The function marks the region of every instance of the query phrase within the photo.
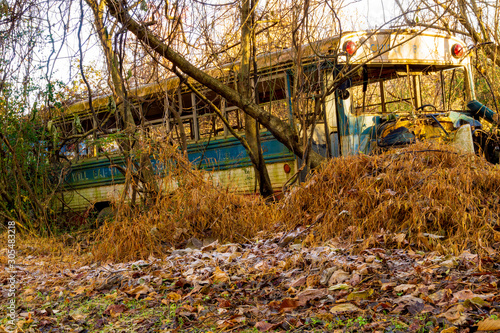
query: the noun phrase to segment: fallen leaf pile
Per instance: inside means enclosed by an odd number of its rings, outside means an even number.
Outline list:
[[[220,244],[216,242],[198,249],[173,249],[163,257],[118,264],[93,264],[81,267],[78,262],[58,263],[48,257],[18,256],[18,282],[17,307],[19,332],[279,332],[471,332],[477,330],[492,331],[500,329],[500,296],[498,289],[500,275],[498,254],[480,256],[466,251],[457,256],[442,256],[435,252],[415,252],[411,250],[370,248],[356,255],[352,254],[352,246],[330,241],[321,246],[306,246],[305,241],[279,246],[285,236],[279,233],[273,237],[243,244]],[[7,302],[6,289],[8,275],[3,264],[0,279],[3,285],[2,309]]]
[[[400,233],[401,239],[394,239],[394,243],[401,244],[408,242],[421,249],[458,254],[466,249],[497,251],[500,245],[500,165],[492,165],[483,158],[473,155],[454,152],[446,145],[432,145],[420,143],[398,150],[392,150],[379,155],[357,155],[332,159],[301,186],[291,190],[281,204],[281,220],[285,223],[309,223],[319,214],[325,214],[316,229],[318,238],[324,241],[339,236],[352,240],[363,239],[364,243],[360,244],[361,249],[374,246],[372,235],[382,229]]]

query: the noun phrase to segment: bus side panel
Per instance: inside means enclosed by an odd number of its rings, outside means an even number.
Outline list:
[[[214,183],[240,193],[253,193],[256,187],[253,167],[242,144],[234,137],[228,138],[217,138],[211,141],[192,143],[188,145],[188,156],[194,167],[199,167],[207,171],[206,177]],[[89,207],[92,203],[106,201],[112,202],[117,200],[123,190],[124,176],[111,166],[108,159],[99,159],[101,160],[88,161],[74,165],[71,171],[66,177],[66,182],[62,194],[68,206],[76,210],[83,210]],[[275,139],[270,132],[261,132],[261,140],[264,159],[266,163],[271,181],[275,190],[279,191],[285,182],[295,173],[297,168],[294,154],[282,144]],[[161,161],[151,160],[156,174],[164,173]],[[177,188],[178,184],[165,183],[160,187],[170,190]],[[113,163],[124,166],[123,158],[114,158]]]
[[[218,138],[209,142],[205,141],[188,145],[188,154],[190,162],[196,167],[200,166],[204,170],[222,170],[243,167],[252,166],[251,162],[243,145],[234,137],[228,138]],[[289,161],[294,161],[294,154],[287,148],[273,137],[271,133],[267,132],[261,132],[261,144],[264,158],[267,163],[273,163]]]
[[[247,193],[253,193],[259,189],[255,179],[253,167],[244,167],[242,168],[237,168],[208,172],[206,177],[215,184],[228,189],[233,192],[242,194]],[[281,191],[282,187],[297,170],[295,161],[288,162],[268,163],[267,166],[268,171],[274,191]],[[285,173],[284,171],[285,163],[290,167],[290,173]]]
[[[124,177],[115,167],[110,167],[110,161],[106,158],[102,158],[97,160],[86,161],[82,163],[77,163],[73,164],[70,171],[65,178],[65,188],[70,189],[75,189],[89,187],[99,185],[103,186],[118,183],[124,183]],[[123,158],[114,158],[112,163],[119,165],[124,166],[124,162]]]
[[[211,176],[214,182],[224,187],[228,187],[232,190],[241,193],[249,193],[254,191],[255,187],[255,178],[252,164],[243,145],[234,137],[223,139],[216,139],[210,142],[202,142],[190,145],[188,148],[188,156],[193,165],[212,172]],[[274,138],[270,132],[261,132],[261,143],[264,159],[266,163],[271,182],[275,190],[280,190],[282,186],[295,172],[296,168],[295,157],[293,153],[281,143]],[[285,172],[285,164],[290,168],[289,173]]]
[[[125,185],[123,184],[117,184],[101,186],[97,185],[92,187],[83,188],[72,190],[67,190],[61,193],[66,205],[70,208],[76,211],[82,211],[87,209],[97,202],[115,202],[119,199]],[[61,209],[61,204],[59,203],[56,208]]]

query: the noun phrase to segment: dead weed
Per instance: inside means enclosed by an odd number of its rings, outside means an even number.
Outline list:
[[[254,238],[259,231],[272,232],[292,230],[297,227],[310,225],[318,215],[324,213],[323,219],[308,232],[314,232],[316,241],[326,241],[336,237],[361,244],[358,249],[370,247],[382,242],[388,247],[388,239],[397,247],[410,246],[437,251],[458,253],[466,249],[491,251],[494,243],[500,241],[500,166],[488,164],[483,158],[472,155],[461,155],[450,150],[449,146],[426,146],[421,144],[375,156],[358,155],[333,159],[312,175],[307,182],[293,189],[281,202],[270,204],[255,196],[239,195],[213,185],[207,174],[189,168],[187,162],[177,156],[177,162],[169,165],[176,170],[171,172],[164,183],[176,189],[156,199],[155,203],[146,209],[128,209],[128,214],[121,214],[116,221],[108,223],[98,231],[93,253],[96,259],[124,260],[147,257],[183,243],[192,237],[233,242]]]
[[[487,163],[483,158],[472,155],[461,155],[450,150],[449,146],[431,146],[420,144],[403,149],[398,152],[393,151],[374,156],[359,155],[334,159],[310,177],[309,181],[289,194],[284,202],[281,219],[289,224],[298,221],[310,221],[320,213],[326,213],[322,223],[316,229],[321,241],[341,236],[352,241],[363,239],[365,246],[372,246],[378,232],[404,233],[407,241],[398,244],[411,244],[443,252],[451,251],[457,253],[467,248],[486,249],[494,243],[500,241],[500,166]]]
[[[241,195],[230,192],[226,189],[212,184],[210,173],[194,170],[187,160],[179,152],[165,149],[158,157],[169,171],[166,175],[162,175],[161,183],[166,189],[165,194],[157,196],[152,204],[142,209],[123,205],[115,220],[106,223],[97,231],[95,244],[92,253],[97,260],[126,260],[138,258],[146,258],[150,255],[164,252],[168,248],[182,244],[193,237],[200,239],[216,239],[229,242],[240,241],[254,237],[259,230],[269,230],[270,223],[275,220],[276,211],[272,205],[266,205],[263,199],[254,195]]]

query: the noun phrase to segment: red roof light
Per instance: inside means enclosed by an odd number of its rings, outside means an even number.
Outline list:
[[[353,55],[356,51],[357,50],[356,43],[352,41],[349,40],[344,43],[344,51],[346,51],[349,55]]]
[[[465,52],[463,46],[459,44],[454,44],[451,49],[453,57],[458,58],[463,57]]]

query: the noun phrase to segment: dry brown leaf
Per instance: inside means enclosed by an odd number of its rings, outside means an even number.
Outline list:
[[[443,313],[437,316],[446,318],[449,322],[455,325],[461,325],[465,323],[467,318],[467,316],[463,313],[465,309],[461,304],[457,304],[459,305],[454,306],[444,313]]]
[[[236,323],[230,320],[219,320],[215,323],[217,324],[217,328],[220,329],[225,330],[230,328],[234,326]]]
[[[213,278],[215,282],[219,282],[224,283],[229,281],[230,279],[228,275],[217,266],[215,269],[215,271],[213,274]]]
[[[128,308],[126,305],[122,304],[112,304],[114,305],[109,305],[105,311],[104,310],[104,314],[110,315],[112,317],[117,317],[122,313],[128,310]]]
[[[351,293],[347,296],[347,300],[351,301],[352,300],[362,299],[366,299],[370,297],[374,292],[374,290],[370,288],[371,289],[360,291],[356,291]]]
[[[449,288],[445,289],[442,289],[432,294],[428,295],[428,297],[432,302],[437,303],[441,301],[446,297],[452,294],[452,293],[451,289],[447,289]]]
[[[262,272],[267,272],[269,270],[269,266],[267,262],[265,261],[259,261],[254,267],[255,270],[264,271]]]
[[[348,313],[360,311],[360,309],[356,306],[350,303],[341,303],[343,304],[338,304],[334,306],[330,309],[330,312],[335,315],[335,314],[344,313]]]
[[[303,276],[293,281],[290,285],[291,288],[294,288],[302,286],[306,283],[307,279],[305,276]]]
[[[488,318],[479,322],[478,323],[478,331],[491,331],[500,330],[500,319],[496,319]]]
[[[405,295],[394,300],[394,302],[398,304],[399,305],[390,312],[394,313],[398,313],[398,314],[405,309],[408,310],[409,313],[413,314],[421,312],[424,308],[424,302],[421,298],[412,296],[410,295]]]
[[[452,302],[455,301],[463,301],[475,298],[477,297],[482,299],[488,296],[482,295],[481,295],[473,293],[471,290],[466,289],[453,293],[453,298]]]
[[[255,328],[256,328],[261,332],[265,332],[275,328],[276,326],[277,328],[277,324],[271,324],[267,322],[263,321],[262,321],[255,323]]]
[[[399,285],[396,287],[394,289],[395,292],[406,292],[408,290],[416,288],[417,286],[413,284],[401,284],[403,285]]]
[[[85,314],[77,313],[71,315],[71,318],[76,321],[83,321],[88,317]]]
[[[298,299],[286,298],[284,299],[283,299],[279,307],[279,311],[282,312],[287,312],[292,311],[298,307],[300,306]]]
[[[215,241],[201,248],[201,251],[206,252],[212,251],[213,250],[217,248],[218,244],[218,240],[215,240]]]
[[[218,308],[230,308],[232,306],[230,301],[226,299],[220,298],[216,299],[218,300]]]
[[[353,274],[350,280],[348,281],[350,285],[354,287],[354,286],[358,285],[361,281],[361,276],[359,274],[353,273]]]
[[[396,282],[388,282],[386,283],[382,283],[381,286],[381,290],[384,291],[389,290],[394,288],[397,284]]]
[[[177,302],[181,300],[182,298],[183,297],[179,294],[175,292],[169,292],[171,293],[167,294],[166,298],[169,300],[174,301],[172,302]]]
[[[304,305],[309,301],[315,299],[321,298],[327,295],[327,293],[326,289],[308,289],[298,294],[297,297],[298,300],[300,305]]]
[[[350,279],[350,274],[341,269],[337,270],[331,275],[331,276],[328,282],[328,284],[329,286],[341,283]]]
[[[126,293],[130,295],[134,295],[137,297],[140,295],[144,294],[145,295],[149,293],[151,291],[149,287],[145,285],[139,285],[139,286],[125,290]]]

